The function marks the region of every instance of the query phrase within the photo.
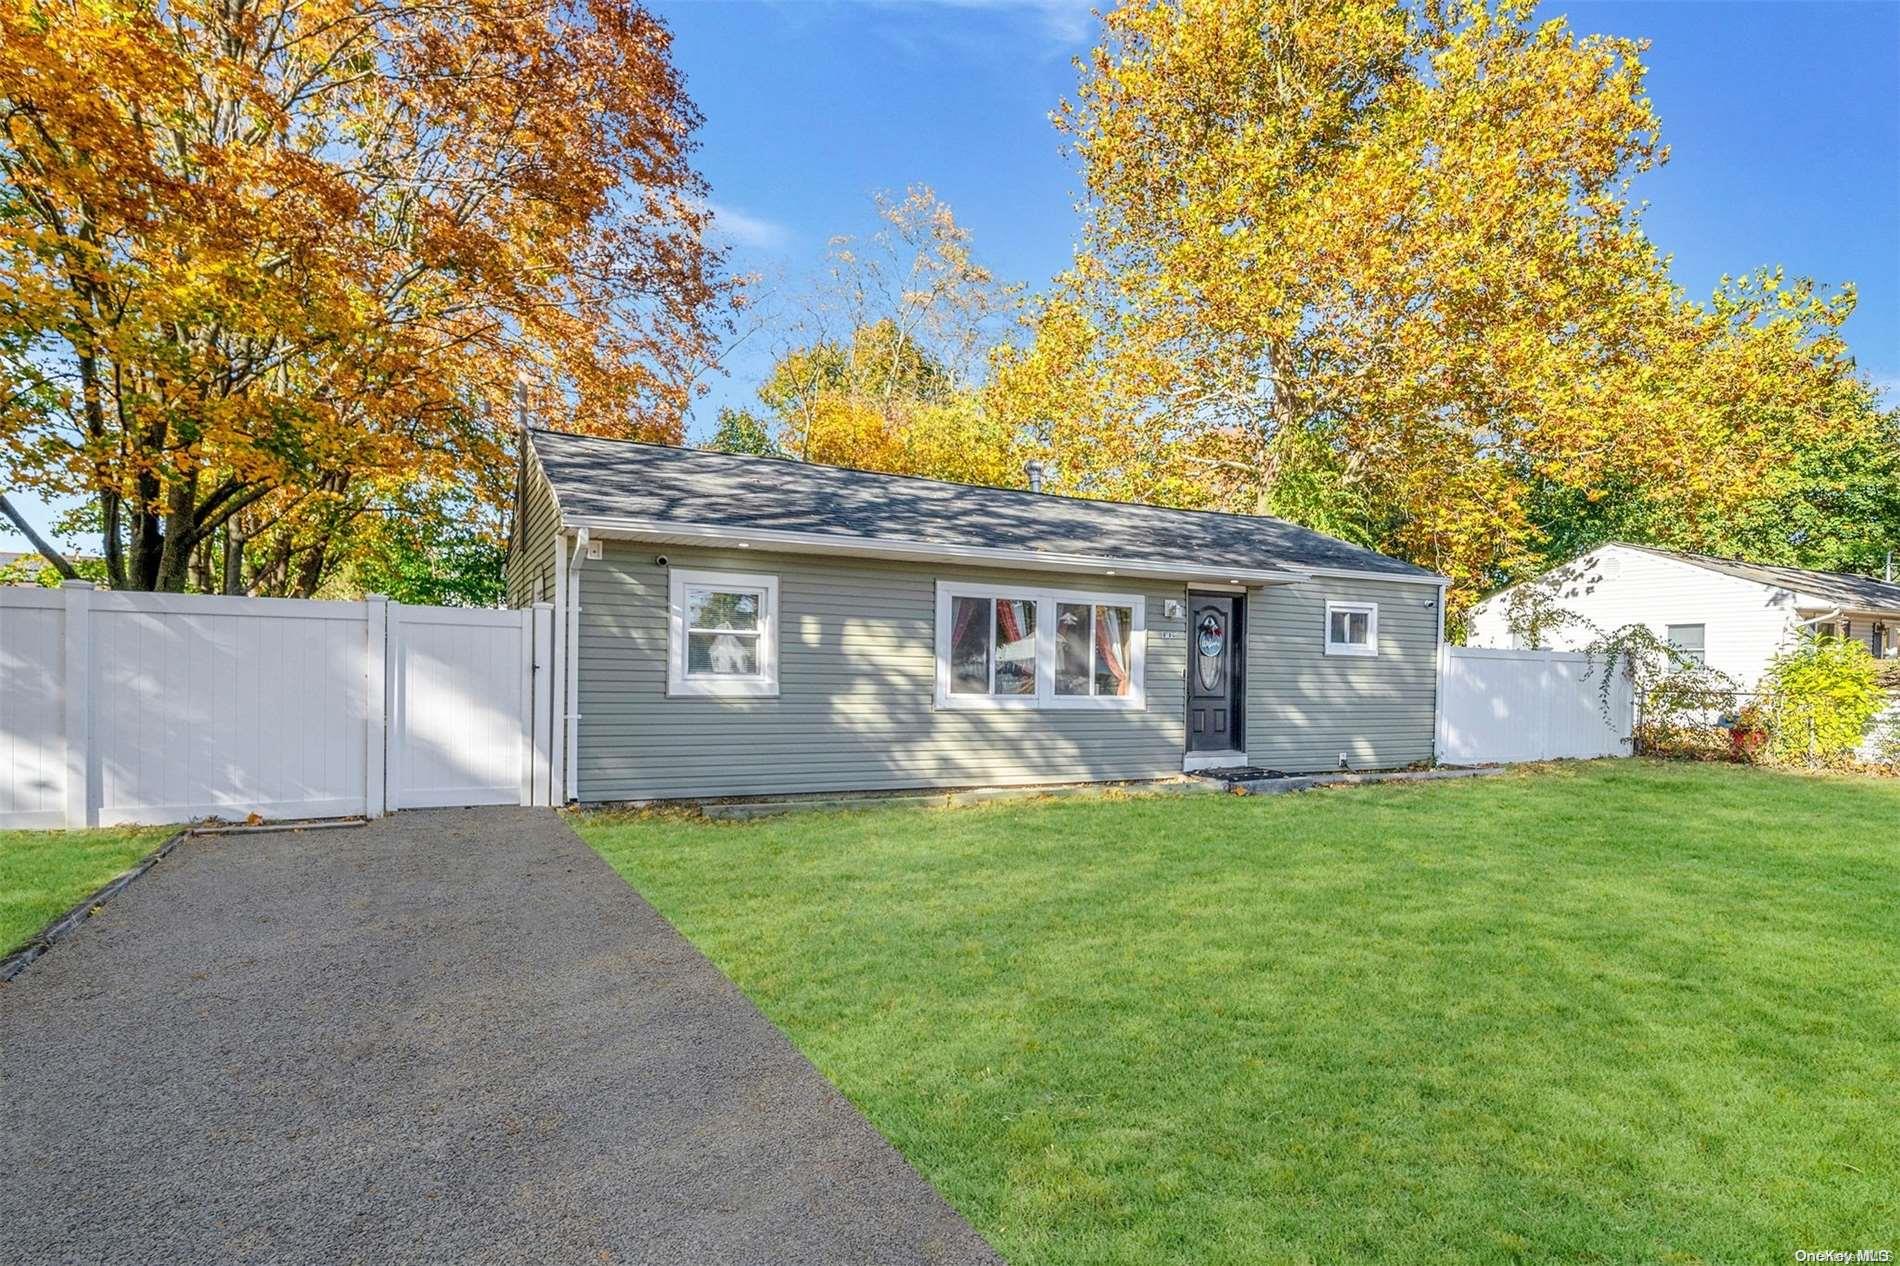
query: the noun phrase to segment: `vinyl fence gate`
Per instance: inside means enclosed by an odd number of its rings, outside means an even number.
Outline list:
[[[551,607],[501,611],[406,606],[382,600],[337,602],[96,591],[82,582],[57,589],[0,588],[0,828],[179,822],[199,818],[371,816],[396,808],[555,802],[549,762],[554,719]]]

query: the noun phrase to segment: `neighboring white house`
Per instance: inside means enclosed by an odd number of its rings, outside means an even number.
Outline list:
[[[1549,584],[1556,607],[1578,618],[1545,631],[1540,640],[1552,649],[1581,649],[1602,633],[1638,623],[1749,688],[1757,684],[1771,657],[1806,628],[1863,642],[1879,658],[1900,657],[1900,584],[1863,576],[1758,564],[1620,543],[1608,543],[1526,584]],[[1517,649],[1525,643],[1509,626],[1514,585],[1487,598],[1474,608],[1467,628],[1470,646]]]

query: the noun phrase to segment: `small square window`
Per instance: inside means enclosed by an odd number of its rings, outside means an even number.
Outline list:
[[[1666,625],[1666,643],[1697,665],[1706,666],[1705,625],[1701,624]]]
[[[777,695],[777,577],[675,570],[670,575],[669,694],[746,697]]]
[[[1377,604],[1369,603],[1328,602],[1326,606],[1325,647],[1327,655],[1374,656],[1378,653]]]

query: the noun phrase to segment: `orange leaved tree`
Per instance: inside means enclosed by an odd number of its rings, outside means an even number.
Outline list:
[[[376,508],[378,489],[506,487],[506,448],[520,393],[533,417],[608,433],[677,439],[692,382],[729,296],[704,232],[704,186],[689,161],[698,117],[669,58],[669,32],[634,0],[446,0],[424,6],[356,0],[2,0],[0,19],[0,462],[8,483],[94,503],[113,586],[177,591],[215,574],[224,588],[246,588],[241,566],[206,567],[214,544],[241,565],[239,534],[346,531],[351,513]],[[322,564],[282,571],[273,592],[311,592],[326,572]]]

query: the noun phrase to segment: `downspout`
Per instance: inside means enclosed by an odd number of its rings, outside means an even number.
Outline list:
[[[1796,621],[1796,628],[1811,627],[1820,623],[1838,619],[1843,615],[1843,608],[1837,607],[1832,610],[1807,620]]]
[[[1442,727],[1442,704],[1444,679],[1448,665],[1447,651],[1444,638],[1447,589],[1442,587],[1437,590],[1435,602],[1437,610],[1437,629],[1434,662],[1435,666],[1434,683],[1434,706],[1432,736],[1432,763],[1435,767],[1439,762]]]
[[[563,532],[554,537],[552,556],[553,609],[551,626],[552,642],[548,689],[550,767],[549,802],[557,806],[565,802],[567,750],[564,719],[566,710],[566,669],[568,626],[568,571],[566,564],[567,535]]]
[[[580,564],[585,560],[589,538],[588,529],[582,526],[575,534],[573,549],[567,565],[567,587],[568,592],[566,640],[567,645],[564,734],[565,763],[565,800],[571,802],[577,799],[578,767],[578,723],[580,716],[578,704],[580,613],[581,609]]]

